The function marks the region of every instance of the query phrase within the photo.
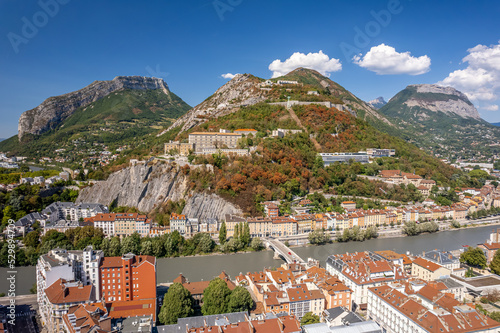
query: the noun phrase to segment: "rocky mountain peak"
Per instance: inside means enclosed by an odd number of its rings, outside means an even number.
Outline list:
[[[456,115],[465,118],[481,119],[481,118],[477,110],[467,97],[465,94],[453,88],[430,84],[420,84],[416,85],[410,85],[405,89],[410,91],[412,95],[403,103],[410,107],[419,107],[434,112],[442,112],[449,115]]]
[[[29,134],[39,135],[54,128],[74,113],[80,107],[84,107],[108,95],[113,92],[127,89],[136,90],[155,90],[160,89],[168,96],[170,92],[167,84],[160,78],[136,76],[117,76],[113,80],[105,81],[95,81],[89,85],[79,90],[62,95],[48,98],[38,106],[30,110],[24,112],[20,117],[18,127],[18,136],[20,140],[24,135]]]
[[[205,121],[208,117],[212,117],[216,118],[233,112],[243,105],[252,105],[261,102],[265,100],[268,92],[260,88],[258,84],[264,81],[249,74],[237,74],[234,78],[216,90],[216,92],[176,121],[169,129],[182,126],[181,131],[185,131]]]
[[[387,103],[383,97],[382,96],[368,102],[368,104],[372,106],[373,108],[378,109],[385,105]]]

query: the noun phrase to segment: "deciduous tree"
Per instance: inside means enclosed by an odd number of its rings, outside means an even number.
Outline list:
[[[179,283],[173,283],[170,287],[165,295],[162,307],[158,316],[159,319],[162,324],[176,324],[178,319],[190,316],[194,314],[193,307],[193,300],[190,292]]]

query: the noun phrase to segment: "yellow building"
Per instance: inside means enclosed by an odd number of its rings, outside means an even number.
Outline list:
[[[198,151],[204,148],[236,148],[238,141],[242,136],[242,134],[236,133],[230,133],[208,132],[196,132],[189,134],[189,144],[193,144],[196,151]]]
[[[451,274],[451,270],[447,268],[425,259],[420,257],[415,259],[412,263],[412,267],[411,272],[413,276],[426,281],[432,281],[440,278],[447,277]]]
[[[195,148],[193,144],[189,143],[181,143],[177,141],[170,141],[169,143],[165,143],[164,148],[165,155],[171,152],[175,152],[181,155],[185,156],[189,155],[190,151],[194,151]]]

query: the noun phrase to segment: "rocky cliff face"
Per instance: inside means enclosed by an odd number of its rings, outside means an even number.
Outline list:
[[[207,117],[219,117],[235,111],[242,105],[252,105],[264,101],[267,95],[267,91],[259,89],[258,84],[261,80],[248,74],[237,74],[233,79],[218,89],[214,94],[192,109],[182,117],[179,118],[169,129],[182,126],[182,131],[187,130],[205,121]]]
[[[452,115],[457,115],[463,118],[469,118],[480,119],[480,116],[477,110],[469,100],[466,95],[451,87],[445,87],[436,85],[424,84],[418,85],[411,85],[407,88],[412,88],[416,89],[416,93],[404,102],[407,106],[412,107],[417,106],[423,109],[435,112],[441,112]]]
[[[160,89],[167,95],[170,93],[167,85],[162,79],[136,76],[119,76],[110,81],[96,81],[82,89],[63,95],[46,99],[43,103],[33,109],[27,111],[22,114],[19,120],[18,129],[19,140],[27,133],[38,135],[54,128],[68,117],[72,115],[74,111],[80,107],[83,107],[104,97],[115,91],[127,89],[138,90],[144,90],[149,89],[153,90]]]
[[[218,196],[214,194],[192,193],[188,190],[187,178],[182,174],[177,166],[165,163],[149,163],[132,166],[111,174],[106,181],[98,182],[93,185],[82,190],[77,200],[78,203],[86,202],[110,205],[114,200],[117,206],[126,206],[135,207],[144,212],[148,212],[169,200],[176,201],[184,199],[186,203],[183,213],[190,217],[222,219],[225,214],[242,214],[241,210]]]

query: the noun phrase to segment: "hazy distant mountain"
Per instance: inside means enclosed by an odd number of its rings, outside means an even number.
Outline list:
[[[375,99],[368,102],[368,104],[372,106],[373,108],[378,109],[379,109],[387,103],[384,99],[383,97],[379,97]]]

